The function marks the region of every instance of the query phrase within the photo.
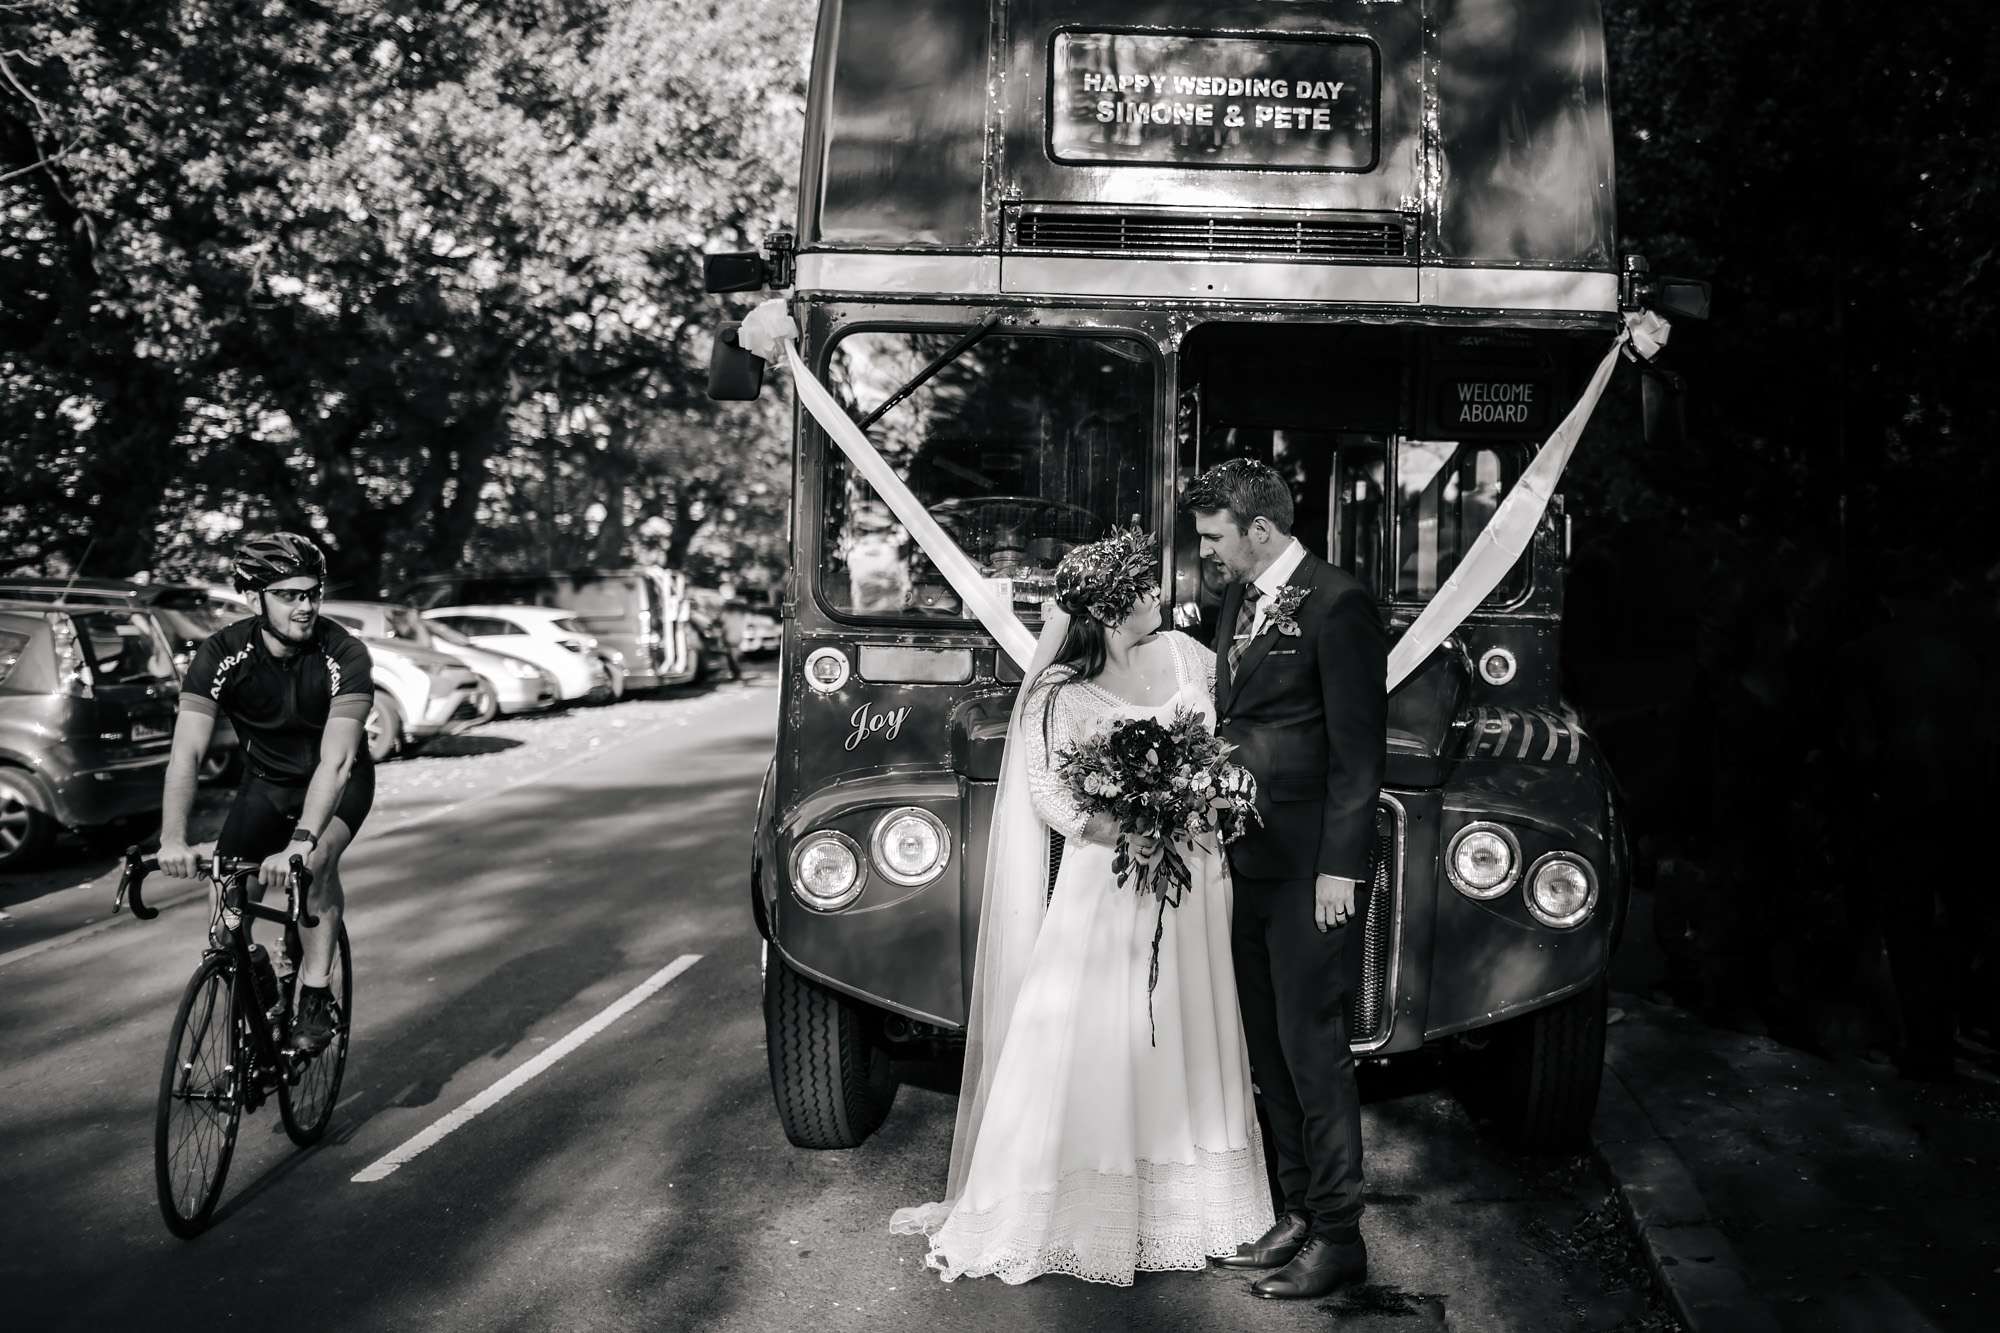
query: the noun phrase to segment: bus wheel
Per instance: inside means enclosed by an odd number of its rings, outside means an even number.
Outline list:
[[[1491,1119],[1500,1135],[1514,1147],[1535,1153],[1572,1151],[1587,1142],[1603,1075],[1607,1001],[1606,985],[1601,978],[1596,984],[1565,999],[1494,1028],[1486,1048],[1476,1053],[1466,1074],[1463,1095],[1475,1113]]]
[[[793,972],[773,950],[765,971],[765,1014],[770,1075],[774,1096],[787,1138],[794,1146],[816,1149],[852,1148],[860,1144],[881,1125],[895,1096],[897,1083],[886,1051],[870,1037],[864,1013],[855,1003]]]

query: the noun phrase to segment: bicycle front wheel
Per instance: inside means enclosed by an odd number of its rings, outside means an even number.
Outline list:
[[[336,1005],[334,1035],[325,1048],[305,1058],[295,1077],[279,1085],[279,1109],[287,1133],[298,1147],[310,1147],[320,1141],[329,1125],[338,1096],[347,1056],[352,1008],[351,953],[344,921],[338,931],[329,987]]]
[[[218,1200],[233,1153],[242,1112],[241,1079],[247,1067],[235,1002],[234,970],[228,958],[218,955],[204,958],[187,985],[172,1026],[157,1098],[155,1148],[156,1181],[160,1209],[170,1231],[185,1239],[205,1230]]]

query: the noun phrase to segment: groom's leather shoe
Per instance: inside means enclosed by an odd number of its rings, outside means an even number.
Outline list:
[[[1362,1281],[1368,1272],[1366,1246],[1361,1240],[1343,1244],[1315,1236],[1308,1239],[1289,1263],[1277,1272],[1252,1282],[1250,1288],[1252,1294],[1269,1299],[1310,1299],[1324,1296],[1342,1286]]]
[[[1246,1270],[1279,1268],[1290,1262],[1310,1236],[1310,1220],[1302,1213],[1288,1212],[1281,1215],[1270,1229],[1256,1241],[1239,1246],[1234,1254],[1212,1258],[1210,1262],[1217,1267]]]

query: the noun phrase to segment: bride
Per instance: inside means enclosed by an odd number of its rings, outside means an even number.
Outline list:
[[[1166,911],[1151,1028],[1146,994],[1157,904],[1115,880],[1111,863],[1118,831],[1108,815],[1084,816],[1053,769],[1058,755],[1080,738],[1123,717],[1171,719],[1177,707],[1197,711],[1213,726],[1214,654],[1184,634],[1161,631],[1157,557],[1146,538],[1130,532],[1070,552],[1056,572],[1057,597],[1012,716],[986,862],[988,869],[968,1023],[964,1075],[945,1200],[896,1212],[892,1232],[929,1235],[928,1263],[945,1279],[992,1275],[1015,1285],[1049,1272],[1129,1286],[1136,1271],[1196,1270],[1262,1235],[1274,1220],[1229,949],[1230,884],[1225,861],[1212,845],[1184,849],[1194,884],[1179,908]],[[1064,838],[1059,875],[1048,887],[1048,836]]]

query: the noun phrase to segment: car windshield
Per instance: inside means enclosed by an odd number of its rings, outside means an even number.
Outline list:
[[[1071,547],[1103,537],[1113,526],[1146,523],[1156,369],[1150,347],[1132,338],[993,334],[963,352],[869,428],[870,436],[920,501],[1025,620],[1039,620],[1041,601],[1052,595],[1054,567]],[[885,504],[830,442],[825,445],[819,592],[831,609],[860,618],[961,619],[960,599]],[[828,369],[829,384],[857,418],[872,411],[960,339],[960,330],[933,332],[873,331],[850,334],[834,347]]]
[[[556,617],[551,621],[553,625],[567,633],[578,634],[588,633],[588,627],[580,620],[573,616]]]
[[[144,684],[175,681],[176,674],[172,660],[160,639],[139,616],[125,612],[103,611],[73,612],[80,642],[84,645],[99,683],[109,685]]]
[[[0,686],[4,684],[13,673],[31,639],[30,634],[0,627]]]
[[[414,609],[402,606],[395,606],[388,609],[386,620],[389,637],[409,641],[421,647],[429,647],[431,642],[430,633],[424,621]]]
[[[154,609],[154,613],[178,650],[191,650],[235,619],[209,607],[173,607],[161,606]]]
[[[611,622],[637,617],[645,608],[645,589],[639,576],[614,576],[596,577],[580,574],[572,576],[572,585],[564,604],[579,617],[588,621]]]

